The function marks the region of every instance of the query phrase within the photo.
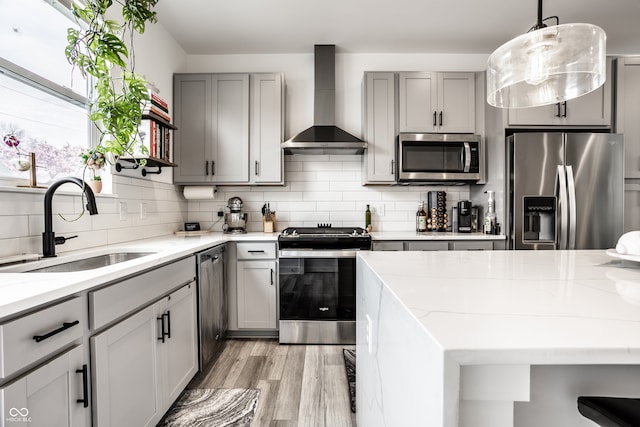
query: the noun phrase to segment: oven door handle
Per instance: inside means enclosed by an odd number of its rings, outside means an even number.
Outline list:
[[[355,258],[357,253],[360,250],[279,250],[279,258]]]

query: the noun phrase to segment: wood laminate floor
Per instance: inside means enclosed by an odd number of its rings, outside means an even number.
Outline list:
[[[355,347],[336,345],[280,345],[277,340],[236,340],[226,340],[224,350],[211,369],[196,376],[189,386],[191,388],[256,388],[261,390],[259,401],[252,427],[355,427],[355,418],[350,410],[350,404],[342,349]]]

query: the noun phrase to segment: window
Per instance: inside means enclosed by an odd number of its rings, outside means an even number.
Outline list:
[[[20,162],[28,161],[28,152],[36,153],[38,181],[42,183],[63,176],[82,176],[83,166],[79,155],[82,150],[91,146],[91,123],[88,118],[87,84],[78,72],[73,71],[64,54],[67,28],[77,25],[62,4],[39,0],[0,0],[0,103],[0,178],[28,178],[28,172],[20,171]],[[3,142],[12,135],[20,141],[18,147],[12,147]]]

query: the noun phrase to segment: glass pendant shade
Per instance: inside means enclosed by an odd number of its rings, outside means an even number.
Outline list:
[[[488,59],[487,76],[487,101],[490,105],[501,108],[521,108],[548,105],[572,99],[588,93],[600,87],[606,81],[606,34],[600,27],[591,24],[575,23],[546,27],[531,31],[516,38],[499,47]]]

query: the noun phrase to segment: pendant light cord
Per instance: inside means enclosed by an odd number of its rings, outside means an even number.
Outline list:
[[[559,25],[559,17],[557,16],[551,16],[543,19],[542,16],[543,16],[542,11],[542,4],[543,0],[538,0],[538,16],[536,24],[530,28],[527,32],[535,31],[536,30],[547,27],[547,26],[544,22],[551,19],[555,19],[556,21],[556,26]]]

